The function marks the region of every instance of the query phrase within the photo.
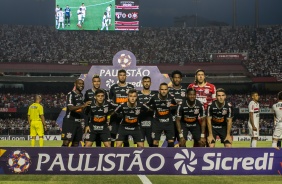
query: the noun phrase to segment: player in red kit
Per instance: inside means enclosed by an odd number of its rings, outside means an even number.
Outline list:
[[[196,99],[200,101],[204,106],[205,111],[206,111],[208,106],[212,101],[216,100],[216,87],[212,84],[206,81],[205,76],[205,71],[201,69],[198,69],[195,73],[195,82],[188,85],[188,89],[191,88],[195,89],[196,91]],[[194,142],[194,147],[198,147],[198,146],[197,142]]]

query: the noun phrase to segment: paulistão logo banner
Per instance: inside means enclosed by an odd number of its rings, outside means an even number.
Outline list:
[[[2,174],[94,174],[155,174],[178,175],[276,175],[282,173],[282,150],[278,150],[273,148],[232,148],[228,149],[224,148],[144,148],[81,148],[16,148],[6,147],[1,149],[0,162],[0,170],[2,170]]]

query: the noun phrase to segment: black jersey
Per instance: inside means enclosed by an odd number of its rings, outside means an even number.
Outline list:
[[[111,99],[113,103],[117,104],[126,103],[128,100],[128,93],[129,89],[135,88],[134,87],[134,86],[130,84],[126,84],[128,85],[122,87],[117,84],[113,84],[115,85],[111,86],[109,94],[109,98]]]
[[[84,102],[91,101],[92,101],[93,98],[94,100],[95,92],[93,89],[89,89],[87,90],[86,91],[84,97]],[[106,90],[102,89],[100,89],[104,91],[105,96],[105,100],[108,101],[109,101],[108,92]]]
[[[218,108],[218,107],[216,103],[217,101],[218,100],[214,101],[208,106],[207,115],[208,117],[212,117],[212,119],[211,121],[212,125],[217,125],[222,126],[222,125],[226,126],[227,124],[227,118],[233,118],[233,113],[234,115],[233,109],[231,103],[226,102],[225,100],[224,105],[222,108]]]
[[[128,107],[128,104],[126,103],[120,104],[115,110],[115,111],[117,114],[121,113],[123,118],[121,122],[121,125],[132,126],[138,126],[139,120],[138,121],[141,112],[145,110],[148,110],[140,103],[138,101],[135,107]]]
[[[147,95],[143,94],[141,91],[138,91],[138,101],[143,104],[144,104],[150,100],[156,93],[157,95],[157,92],[155,92],[151,91],[151,93]],[[152,111],[144,111],[141,113],[140,120],[140,121],[151,120],[153,118],[154,112]]]
[[[199,120],[199,117],[205,117],[205,112],[203,104],[198,100],[195,100],[195,101],[194,105],[190,106],[187,101],[188,100],[184,100],[182,104],[180,105],[178,105],[177,112],[176,116],[181,118],[181,122],[189,124],[193,124],[197,122],[198,124]]]
[[[154,111],[154,117],[155,117],[161,122],[170,122],[172,117],[171,112],[171,110],[176,108],[176,104],[177,104],[175,99],[169,94],[168,93],[166,99],[163,100],[159,98],[159,94],[155,94],[145,105],[148,107],[146,108],[150,108],[150,106],[152,106]]]
[[[83,104],[83,94],[81,93],[78,94],[74,91],[72,91],[67,94],[67,106],[71,105],[72,106],[79,106]],[[67,107],[67,109],[66,113],[65,118],[72,119],[79,119],[83,118],[82,110],[84,109],[78,109],[74,111],[70,111]]]
[[[178,104],[181,104],[183,100],[184,102],[186,94],[186,89],[181,87],[180,89],[176,89],[172,87],[170,88],[169,89],[169,94],[173,96]]]
[[[87,108],[85,112],[85,114],[89,116],[89,121],[86,122],[86,126],[89,126],[90,124],[91,123],[95,125],[103,125],[107,123],[107,117],[110,113],[111,112],[117,107],[112,104],[112,103],[105,101],[104,102],[101,106],[98,106],[94,103],[93,103],[89,106]]]

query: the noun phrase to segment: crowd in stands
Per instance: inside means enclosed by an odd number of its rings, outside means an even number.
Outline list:
[[[6,118],[4,119],[0,118],[0,135],[5,135],[9,134],[10,135],[16,135],[20,134],[29,135],[29,124],[27,120],[28,119],[18,118]],[[55,134],[53,133],[59,134],[60,132],[60,128],[56,121],[54,120],[45,119],[45,122],[47,126],[47,129],[46,134]]]
[[[207,53],[248,53],[248,59],[243,61],[249,72],[256,76],[275,76],[280,77],[280,68],[282,64],[282,26],[270,26],[258,28],[248,27],[237,27],[235,30],[230,27],[208,27],[186,28],[175,27],[167,28],[143,28],[138,32],[107,32],[99,31],[95,32],[91,31],[59,31],[52,27],[44,26],[1,25],[0,30],[0,62],[20,62],[69,64],[84,61],[93,64],[110,64],[114,55],[121,50],[128,50],[133,52],[136,56],[138,64],[151,63],[169,63],[182,64],[194,62],[212,62]]]
[[[35,94],[18,94],[4,93],[0,93],[0,109],[1,107],[10,108],[26,108],[34,102]],[[42,97],[42,104],[44,107],[45,108],[61,108],[66,107],[66,95],[62,93],[57,93],[53,94],[43,94]]]

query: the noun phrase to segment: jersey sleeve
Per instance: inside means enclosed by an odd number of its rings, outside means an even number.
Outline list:
[[[233,118],[234,116],[234,112],[233,107],[229,102],[228,105],[228,112],[229,110],[227,118]]]
[[[67,106],[73,106],[74,102],[73,96],[70,92],[67,96]]]
[[[178,105],[176,113],[176,117],[180,117],[181,119],[182,115],[182,109],[183,109],[182,105]]]
[[[44,115],[44,110],[42,105],[39,105],[39,115]]]
[[[206,115],[204,107],[203,103],[202,105],[200,101],[199,103],[200,108],[199,111],[199,116],[201,117],[205,117]]]
[[[211,117],[212,115],[212,106],[211,108],[212,103],[208,105],[207,112],[207,117]]]
[[[213,101],[216,100],[216,88],[213,84],[212,86],[212,99]]]
[[[250,112],[254,112],[254,105],[253,101],[251,101],[248,106],[249,113]]]

